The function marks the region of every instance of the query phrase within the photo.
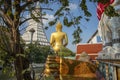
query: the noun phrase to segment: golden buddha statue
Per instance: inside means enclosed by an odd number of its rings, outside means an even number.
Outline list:
[[[50,43],[53,49],[58,56],[58,52],[60,52],[62,47],[66,47],[66,46],[68,43],[68,38],[66,33],[62,32],[62,25],[59,21],[56,26],[56,32],[55,32],[51,34]]]

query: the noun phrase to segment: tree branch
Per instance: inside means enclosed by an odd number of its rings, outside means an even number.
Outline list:
[[[6,51],[7,52],[11,52],[10,41],[7,39],[8,35],[6,34],[7,32],[5,32],[1,27],[0,32],[0,37],[1,35],[0,40],[0,45],[1,43],[0,47]],[[10,33],[8,33],[8,34],[9,34]]]
[[[39,8],[42,9],[49,10],[53,11],[53,9],[49,8]]]
[[[3,19],[4,17],[4,22],[6,23],[7,21],[7,24],[12,25],[12,20],[5,14],[3,9],[1,7],[0,10],[0,15]],[[10,27],[9,25],[8,27]]]
[[[31,19],[34,19],[32,18],[28,18],[24,20],[25,21],[20,22],[20,26],[21,25],[27,21]],[[35,18],[45,19],[48,20],[48,18],[38,17]]]
[[[40,1],[38,0],[29,0],[26,2],[27,3],[21,6],[21,11],[25,10],[26,7],[34,2]]]

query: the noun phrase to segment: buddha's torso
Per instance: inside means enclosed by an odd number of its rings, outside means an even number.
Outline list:
[[[55,32],[54,34],[53,32],[54,43],[55,41],[53,48],[55,51],[60,51],[61,47],[63,46],[63,42],[65,37],[65,33],[63,32]]]

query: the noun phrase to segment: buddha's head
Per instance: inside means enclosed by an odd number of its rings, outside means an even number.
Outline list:
[[[56,31],[62,31],[62,25],[59,21],[56,25]]]

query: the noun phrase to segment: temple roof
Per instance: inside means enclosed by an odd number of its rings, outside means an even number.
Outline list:
[[[85,52],[89,54],[96,53],[97,53],[102,50],[103,45],[101,44],[78,44],[77,47],[77,54],[79,54],[83,52]]]

